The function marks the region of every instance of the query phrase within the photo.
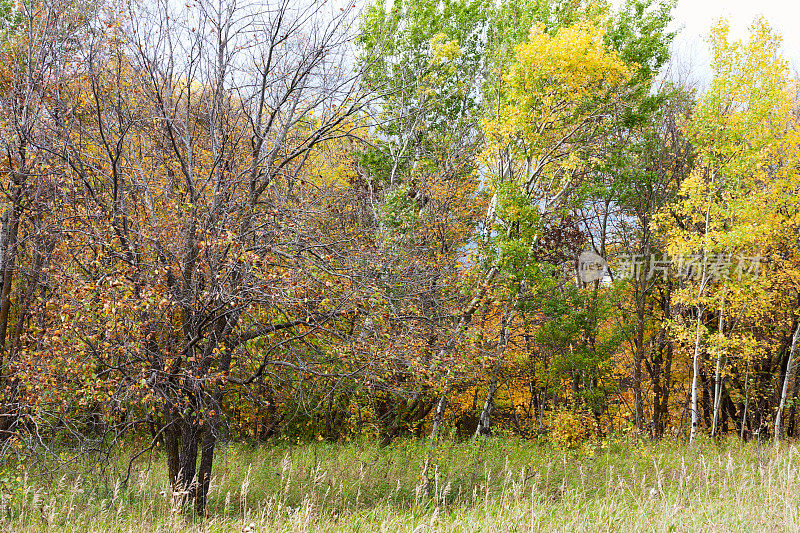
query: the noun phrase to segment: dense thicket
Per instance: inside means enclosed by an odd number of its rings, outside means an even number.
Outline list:
[[[379,0],[358,12],[352,4],[226,1],[85,3],[60,0],[0,2],[0,128],[2,132],[0,260],[0,434],[5,450],[43,461],[69,461],[87,452],[106,454],[124,440],[138,442],[137,453],[163,448],[173,486],[203,510],[217,442],[229,438],[328,440],[454,434],[477,437],[499,431],[530,437],[542,435],[565,444],[629,428],[649,435],[794,435],[797,430],[796,350],[800,333],[800,189],[797,86],[779,52],[779,39],[762,20],[755,21],[748,41],[730,41],[724,22],[711,30],[713,80],[698,94],[669,62],[671,3],[629,0],[616,10],[599,1]]]

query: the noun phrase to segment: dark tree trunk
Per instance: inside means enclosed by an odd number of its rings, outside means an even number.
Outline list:
[[[732,400],[729,393],[724,397],[723,412],[723,424],[722,429],[727,432],[729,430],[728,421],[730,420],[732,423],[732,427],[736,429],[738,417],[737,415],[736,406]]]
[[[710,428],[712,418],[711,414],[712,410],[711,401],[711,394],[709,389],[711,384],[703,370],[702,369],[699,376],[700,378],[700,385],[702,392],[702,400],[703,418],[706,428]]]
[[[673,356],[673,347],[671,341],[667,340],[665,347],[665,354],[663,364],[663,377],[660,383],[661,394],[660,399],[661,405],[659,411],[659,417],[656,429],[657,433],[656,437],[662,437],[666,428],[669,418],[669,400],[671,384],[671,368]]]
[[[392,423],[384,430],[384,434],[380,444],[382,446],[388,446],[401,432],[406,412],[414,408],[418,399],[415,397],[411,402],[410,407],[405,400],[398,401],[386,415],[392,415]]]
[[[164,431],[164,436],[165,452],[167,457],[167,461],[170,484],[173,490],[177,488],[179,468],[179,451],[180,439],[178,421],[169,408],[165,408],[165,423],[168,425]]]
[[[645,284],[648,282],[644,279],[637,288],[636,297],[636,326],[634,354],[633,380],[635,411],[635,423],[638,431],[641,432],[644,428],[644,402],[642,390],[642,365],[644,357],[645,301]]]
[[[663,434],[662,415],[661,411],[663,390],[662,389],[662,375],[663,355],[664,345],[662,340],[663,334],[663,330],[658,334],[659,342],[658,349],[654,350],[653,357],[651,375],[652,388],[654,396],[652,410],[653,410],[652,419],[652,434],[654,438],[658,438]]]
[[[212,428],[207,428],[203,435],[197,491],[195,498],[196,511],[198,515],[205,516],[206,507],[212,472],[214,454],[217,438],[215,432]]]
[[[2,249],[2,260],[0,276],[2,284],[0,288],[0,384],[4,381],[4,366],[6,362],[6,341],[11,305],[11,292],[15,267],[16,244],[22,210],[21,202],[22,198],[22,188],[23,176],[15,174],[15,189],[8,227],[0,242]]]
[[[187,500],[191,499],[195,494],[196,482],[197,457],[198,453],[200,431],[196,424],[192,421],[183,421],[181,429],[179,463],[179,468],[176,488],[176,492],[186,493]]]
[[[792,406],[791,406],[787,420],[787,434],[790,438],[795,436],[796,419],[795,421],[796,405],[796,399],[798,395],[798,388],[800,388],[800,379],[795,378],[792,391],[790,398],[792,400]]]

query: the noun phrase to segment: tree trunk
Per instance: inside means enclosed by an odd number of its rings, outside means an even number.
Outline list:
[[[742,411],[742,420],[740,430],[740,439],[745,441],[745,436],[747,417],[749,405],[749,362],[746,369],[745,378],[745,396],[744,405]]]
[[[195,506],[197,514],[201,516],[205,516],[208,494],[210,486],[215,448],[217,437],[212,427],[205,430],[202,441],[201,457],[198,478],[197,492],[195,498]]]
[[[639,285],[636,306],[637,321],[635,342],[634,359],[633,377],[635,409],[635,422],[638,432],[642,433],[644,426],[644,404],[642,390],[642,363],[644,356],[645,303],[645,293],[647,280],[644,276],[640,276],[641,280],[636,280]]]
[[[669,418],[669,401],[671,382],[671,369],[673,354],[673,347],[666,327],[662,326],[658,335],[658,349],[656,353],[656,361],[654,361],[653,388],[657,393],[653,407],[653,434],[655,438],[663,437]],[[662,292],[662,297],[660,303],[665,322],[671,319],[670,299],[671,291],[671,286],[667,285],[665,292]]]
[[[663,436],[663,434],[669,419],[669,402],[671,382],[671,368],[673,357],[673,347],[671,341],[667,341],[666,352],[667,353],[664,365],[664,377],[661,384],[662,395],[661,400],[662,404],[660,412],[659,427],[659,437]]]
[[[497,389],[498,382],[496,372],[493,372],[492,378],[484,405],[473,437],[475,439],[482,435],[487,436],[490,434],[491,418],[494,408],[494,396]]]
[[[178,421],[169,408],[165,406],[165,423],[167,426],[164,431],[164,437],[165,451],[167,458],[168,472],[171,487],[175,490],[178,484],[179,462],[179,449],[180,441]]]
[[[197,468],[198,442],[200,430],[193,421],[184,421],[182,425],[180,443],[179,468],[175,490],[177,496],[187,502],[193,499],[196,494],[197,483],[196,474]]]
[[[697,310],[697,315],[696,334],[693,361],[693,368],[691,390],[691,425],[689,442],[691,443],[695,440],[697,431],[699,417],[698,416],[698,400],[697,393],[699,369],[700,345],[700,330],[702,323],[702,310],[698,305]]]
[[[783,383],[780,401],[776,415],[774,437],[776,443],[780,441],[783,438],[782,417],[783,410],[786,402],[788,387],[793,373],[793,357],[797,342],[798,336],[800,333],[800,324],[799,322],[793,336]]]
[[[796,412],[797,402],[793,401],[787,418],[788,422],[786,430],[788,437],[794,437],[796,434]],[[795,379],[791,394],[788,398],[796,399],[800,390],[800,380]]]
[[[717,437],[719,412],[721,404],[722,382],[722,378],[721,374],[725,364],[723,360],[723,355],[720,350],[717,355],[715,369],[714,391],[713,408],[712,437]],[[724,314],[722,306],[719,315],[719,320],[718,331],[722,337],[724,334]]]
[[[13,196],[13,205],[10,211],[10,217],[6,226],[4,223],[4,230],[1,243],[3,251],[0,277],[2,284],[0,288],[0,385],[4,379],[4,366],[6,362],[6,341],[11,304],[11,293],[14,271],[17,239],[22,208],[22,177],[15,179],[16,184]]]
[[[494,396],[498,387],[498,374],[500,365],[508,343],[510,331],[510,325],[513,315],[513,309],[517,301],[516,296],[511,303],[510,307],[503,317],[497,348],[497,361],[492,369],[492,375],[488,393],[473,437],[474,439],[482,435],[490,435],[491,418],[494,407]]]
[[[692,443],[696,437],[698,422],[697,387],[698,376],[700,368],[699,360],[700,354],[700,329],[702,325],[702,311],[700,299],[708,279],[706,276],[706,244],[708,236],[711,206],[709,201],[706,208],[704,235],[704,243],[702,253],[703,262],[701,272],[701,283],[697,295],[697,324],[693,363],[692,390],[692,422],[689,442]],[[716,174],[712,172],[711,177],[711,187],[713,188],[715,180]]]
[[[439,434],[447,404],[448,403],[447,396],[447,391],[445,390],[442,394],[437,404],[437,406],[433,421],[430,437],[433,440],[437,439]]]
[[[712,416],[712,411],[711,398],[712,394],[711,389],[712,385],[711,381],[706,374],[704,367],[701,364],[700,371],[700,387],[702,391],[702,403],[703,421],[706,428],[711,428]]]

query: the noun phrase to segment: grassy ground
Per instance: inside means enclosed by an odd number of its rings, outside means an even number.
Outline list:
[[[0,530],[9,531],[388,531],[722,531],[800,531],[800,452],[795,445],[741,444],[734,439],[720,444],[702,443],[690,448],[670,441],[641,444],[611,441],[576,453],[533,442],[497,438],[478,443],[440,442],[434,449],[425,441],[404,441],[383,449],[372,443],[343,445],[319,444],[294,447],[230,445],[220,450],[210,496],[209,517],[203,521],[178,514],[166,482],[165,465],[156,457],[139,461],[127,489],[119,484],[123,461],[102,475],[45,479],[32,473],[7,471],[1,475]]]

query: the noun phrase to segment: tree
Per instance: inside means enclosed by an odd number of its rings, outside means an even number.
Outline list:
[[[50,150],[60,157],[62,175],[70,182],[69,223],[56,251],[67,261],[61,268],[65,314],[72,322],[37,334],[48,342],[28,348],[31,360],[69,347],[91,385],[88,402],[108,409],[102,444],[116,441],[125,432],[150,425],[155,431],[147,450],[163,443],[175,493],[194,502],[198,512],[204,512],[216,444],[224,428],[223,412],[227,391],[256,383],[273,365],[312,373],[315,351],[283,351],[287,343],[308,341],[354,308],[354,278],[344,271],[353,241],[318,232],[317,211],[335,192],[309,172],[308,165],[325,142],[358,135],[353,121],[369,96],[359,90],[359,71],[350,71],[343,53],[353,21],[350,9],[331,16],[322,3],[297,8],[280,1],[264,9],[224,2],[199,2],[178,10],[168,2],[129,6],[129,11],[98,13],[92,22],[108,28],[76,44],[74,82],[58,91],[47,115],[59,144]]]
[[[377,118],[373,149],[364,151],[362,158],[376,215],[378,240],[385,267],[386,291],[396,279],[405,281],[386,292],[393,338],[414,339],[423,334],[426,339],[406,348],[421,379],[408,379],[405,368],[399,367],[403,387],[396,387],[396,402],[388,401],[385,409],[393,419],[383,441],[387,442],[415,417],[424,416],[436,405],[433,435],[438,432],[447,402],[446,389],[465,373],[458,335],[459,328],[452,318],[461,297],[456,289],[460,263],[484,202],[475,174],[481,139],[479,128],[480,89],[485,61],[484,37],[490,7],[485,1],[434,1],[392,3],[377,2],[366,9],[358,42],[360,62],[365,66],[367,84],[378,96],[371,112]],[[415,328],[400,327],[404,334],[396,337],[399,316],[414,317]],[[408,307],[407,300],[423,304]],[[419,345],[427,346],[420,354]]]
[[[517,309],[520,297],[528,297],[546,289],[541,278],[546,277],[550,268],[535,259],[546,244],[541,240],[547,225],[562,226],[565,214],[569,212],[571,195],[582,188],[601,154],[597,151],[617,108],[622,106],[632,71],[617,55],[606,47],[600,27],[593,20],[584,20],[573,25],[560,28],[549,34],[544,25],[537,25],[531,31],[529,40],[516,48],[514,61],[509,64],[495,93],[497,101],[485,120],[484,133],[486,140],[484,159],[492,178],[493,197],[484,222],[486,240],[484,253],[488,260],[465,316],[475,311],[496,278],[502,280],[492,292],[498,299],[505,291],[508,310],[499,334],[497,364],[502,363],[502,351],[510,334],[507,330]],[[489,420],[498,367],[495,365],[481,420]],[[525,264],[530,265],[521,272],[518,267]],[[485,430],[479,425],[476,434]]]
[[[88,33],[86,18],[93,16],[90,10],[70,3],[46,2],[0,3],[0,111],[2,161],[0,168],[2,199],[0,229],[0,383],[4,389],[0,438],[5,442],[11,437],[20,435],[19,421],[30,409],[31,398],[21,383],[18,370],[33,317],[41,323],[50,282],[48,274],[60,225],[46,216],[59,205],[60,180],[52,158],[53,139],[47,135],[48,112],[59,86],[68,82],[71,74],[65,66],[65,58],[74,52],[78,40]]]
[[[485,60],[483,37],[488,19],[489,6],[484,0],[420,0],[409,2],[395,2],[390,6],[380,0],[365,9],[359,39],[359,61],[365,68],[365,78],[370,88],[379,95],[373,112],[376,116],[377,150],[371,156],[373,160],[381,158],[389,162],[379,180],[390,188],[402,181],[415,188],[413,172],[421,160],[428,159],[444,164],[453,155],[467,160],[474,151],[481,84]]]

